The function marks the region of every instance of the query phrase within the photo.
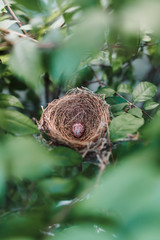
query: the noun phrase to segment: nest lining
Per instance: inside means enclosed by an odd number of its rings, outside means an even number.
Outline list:
[[[74,89],[61,98],[53,101],[49,103],[47,107],[43,112],[40,120],[38,124],[38,127],[41,132],[46,132],[50,138],[52,144],[60,144],[69,146],[77,150],[80,150],[92,145],[92,141],[94,144],[99,139],[105,137],[108,126],[110,120],[109,113],[109,105],[98,95],[84,89]],[[84,130],[83,134],[79,137],[75,137],[73,133],[72,128],[75,123],[79,123],[84,126]]]

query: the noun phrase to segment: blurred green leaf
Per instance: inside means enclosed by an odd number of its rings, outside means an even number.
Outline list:
[[[0,28],[7,29],[9,28],[14,24],[18,22],[15,20],[10,20],[6,19],[6,20],[0,22]]]
[[[137,107],[131,109],[127,112],[130,114],[131,114],[136,117],[141,118],[142,118],[143,114],[141,109],[139,108],[135,108]]]
[[[65,80],[69,80],[74,72],[77,71],[79,65],[81,61],[88,57],[93,55],[98,52],[103,45],[104,41],[104,34],[106,22],[106,16],[97,10],[92,10],[87,13],[82,17],[83,21],[77,26],[76,30],[74,30],[72,37],[67,41],[65,43],[62,47],[56,50],[54,49],[52,53],[51,54],[51,63],[49,69],[49,71],[54,80],[58,82],[58,80],[59,82],[62,75]]]
[[[4,150],[0,145],[0,153],[1,151],[0,160],[0,207],[1,205],[1,200],[3,199],[5,190],[6,173],[6,169],[5,168],[3,159],[4,155]]]
[[[0,108],[11,107],[15,107],[24,108],[20,101],[15,96],[11,95],[4,94],[0,93]]]
[[[41,177],[46,175],[46,174],[51,172],[52,166],[52,158],[47,149],[45,149],[42,145],[35,142],[32,138],[22,137],[11,137],[13,138],[9,138],[5,147],[6,147],[6,167],[8,167],[8,174],[15,177],[22,179],[24,178],[28,178],[34,180]]]
[[[41,229],[43,226],[44,221],[45,221],[42,216],[43,211],[40,213],[42,214],[34,212],[29,214],[13,214],[6,219],[3,219],[3,221],[1,221],[0,228],[1,235],[2,239],[11,238],[11,240],[14,236],[16,239],[16,240],[23,239],[29,240],[33,240],[32,236],[35,239],[40,236],[39,229]]]
[[[144,120],[143,118],[139,118],[135,117],[132,115],[128,113],[121,115],[117,117],[116,117],[111,121],[109,129],[110,129],[110,134],[112,142],[113,141],[117,141],[119,139],[127,137],[131,134],[132,134],[138,131],[139,128],[144,124]]]
[[[17,111],[9,109],[0,109],[0,127],[10,133],[16,134],[19,135],[25,135],[30,134],[39,133],[39,132],[36,125],[33,122],[33,121],[23,114]]]
[[[56,147],[52,150],[51,151],[53,158],[53,162],[54,166],[66,167],[67,166],[75,166],[79,165],[82,161],[82,158],[80,154],[73,150],[69,148],[65,147],[62,147],[58,146],[60,147]]]
[[[148,239],[150,239],[152,231],[154,239],[158,240],[160,230],[158,226],[160,218],[159,214],[160,210],[159,201],[160,201],[159,186],[159,181],[160,179],[159,174],[156,174],[156,169],[152,165],[150,160],[158,157],[158,150],[157,146],[152,147],[151,145],[139,150],[133,154],[133,153],[120,163],[117,168],[112,167],[108,171],[106,175],[102,178],[101,183],[98,187],[93,189],[88,195],[90,196],[75,206],[72,214],[80,219],[86,215],[91,218],[98,219],[95,217],[100,216],[109,217],[118,221],[115,230],[116,234],[120,240],[134,239],[134,235],[138,240],[146,239],[146,230],[149,235]],[[141,238],[144,234],[145,238]]]
[[[159,103],[155,102],[151,99],[151,100],[146,101],[143,106],[144,109],[147,110],[152,110],[159,106]]]
[[[127,84],[120,84],[117,89],[117,92],[126,93],[127,94],[131,94],[132,92],[132,90],[131,85]]]
[[[136,102],[141,102],[146,101],[150,99],[154,96],[155,96],[155,95],[157,91],[157,87],[153,84],[149,82],[142,82],[140,83],[134,88],[133,93],[133,101]]]
[[[67,229],[66,229],[57,235],[57,240],[70,240],[74,239],[79,240],[86,239],[99,240],[114,239],[111,234],[110,231],[106,231],[100,228],[99,233],[98,230],[98,226],[93,225],[95,226],[94,227],[88,224],[86,225],[82,224],[79,226],[73,226]],[[96,231],[97,229],[97,233]]]
[[[43,73],[43,68],[41,62],[41,56],[36,44],[28,40],[22,40],[15,44],[12,52],[10,56],[9,65],[12,71],[22,80],[24,80],[27,85],[33,88],[37,87],[39,86],[41,74]]]
[[[35,240],[33,238],[27,237],[10,237],[8,238],[4,239],[6,240]]]
[[[98,89],[97,93],[100,94],[105,94],[105,96],[106,98],[112,96],[115,92],[115,90],[111,88],[107,87],[102,88]]]
[[[60,178],[56,177],[55,178],[43,180],[39,182],[39,185],[41,189],[42,189],[44,193],[54,195],[66,195],[70,193],[73,189],[74,188],[74,184],[73,180]]]
[[[26,0],[15,0],[15,2],[21,6],[23,6],[25,10],[26,9],[31,10],[36,12],[40,12],[44,11],[45,7],[45,1],[41,0],[33,0],[35,1],[30,0],[24,1]]]

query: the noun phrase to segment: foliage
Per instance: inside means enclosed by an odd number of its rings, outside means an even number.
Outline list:
[[[56,238],[57,240],[78,239],[85,239],[154,240],[159,240],[160,204],[159,184],[160,180],[159,163],[160,130],[159,123],[160,111],[159,107],[160,97],[159,93],[160,85],[159,77],[160,47],[159,22],[160,18],[159,11],[160,4],[158,0],[149,1],[87,0],[42,0],[38,1],[10,0],[9,5],[20,21],[20,27],[9,8],[1,0],[0,7],[1,14],[0,19],[0,239],[13,239],[30,240],[38,239],[49,240]],[[109,128],[112,151],[109,165],[102,173],[98,166],[98,159],[94,158],[87,160],[82,158],[80,154],[69,148],[58,146],[52,150],[41,137],[33,118],[39,119],[42,112],[41,105],[45,107],[48,102],[62,95],[69,89],[82,86],[102,95],[110,105],[111,121]]]

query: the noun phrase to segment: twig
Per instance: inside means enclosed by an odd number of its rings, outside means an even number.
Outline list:
[[[49,88],[50,82],[49,78],[49,74],[47,73],[46,72],[44,76],[45,90],[45,96],[46,104],[48,104],[49,100],[49,94],[50,96]]]
[[[2,0],[4,4],[8,9],[9,12],[13,18],[14,19],[15,19],[20,28],[21,27],[23,26],[20,21],[15,14],[9,5],[10,4],[6,1],[8,0]],[[27,36],[28,36],[27,32],[23,29],[21,29],[23,33]]]
[[[132,103],[130,102],[125,98],[117,92],[115,92],[116,94],[117,95],[124,99],[125,100],[126,100],[129,105],[129,106],[133,107],[132,106],[136,108],[140,108],[138,107]],[[149,114],[142,109],[141,109],[143,113],[151,119],[153,119]]]
[[[19,37],[22,38],[28,38],[28,39],[37,43],[39,42],[37,40],[32,38],[27,35],[20,33],[17,32],[13,30],[9,29],[0,28],[0,31],[4,34],[14,33],[15,34]],[[6,38],[5,40],[7,41]]]

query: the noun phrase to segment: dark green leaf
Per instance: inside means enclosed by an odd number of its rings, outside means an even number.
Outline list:
[[[143,118],[139,118],[132,116],[134,115],[129,114],[125,113],[127,114],[124,114],[114,118],[111,122],[110,125],[110,132],[111,140],[113,141],[117,141],[119,139],[128,137],[129,135],[134,133],[138,131],[138,129],[144,124],[144,120]]]
[[[8,109],[0,109],[0,127],[10,133],[11,133],[19,135],[25,135],[30,134],[39,133],[39,132],[36,125],[33,122],[33,121],[23,114],[17,111]]]
[[[15,107],[24,108],[20,101],[14,96],[0,93],[0,106],[1,108],[10,107]]]
[[[44,180],[39,183],[40,188],[42,189],[44,193],[54,195],[64,195],[68,194],[72,191],[74,186],[74,182],[72,180],[68,179],[59,178],[55,177],[56,178],[48,179]]]
[[[73,150],[69,148],[65,147],[56,147],[51,151],[53,158],[53,165],[55,166],[59,166],[63,167],[68,166],[74,166],[78,165],[82,162],[82,158],[80,154]]]
[[[45,5],[43,0],[33,0],[35,1],[30,0],[24,1],[26,0],[15,0],[15,3],[16,1],[19,5],[24,7],[24,9],[26,9],[38,12],[42,12],[44,9]]]
[[[136,102],[141,102],[146,101],[150,99],[154,96],[155,96],[155,95],[157,91],[157,87],[153,84],[149,82],[142,82],[138,84],[133,91],[133,101]]]
[[[6,175],[6,171],[4,163],[4,150],[2,144],[0,147],[0,153],[1,151],[0,158],[0,206],[1,204],[1,199],[3,199],[5,187]]]

